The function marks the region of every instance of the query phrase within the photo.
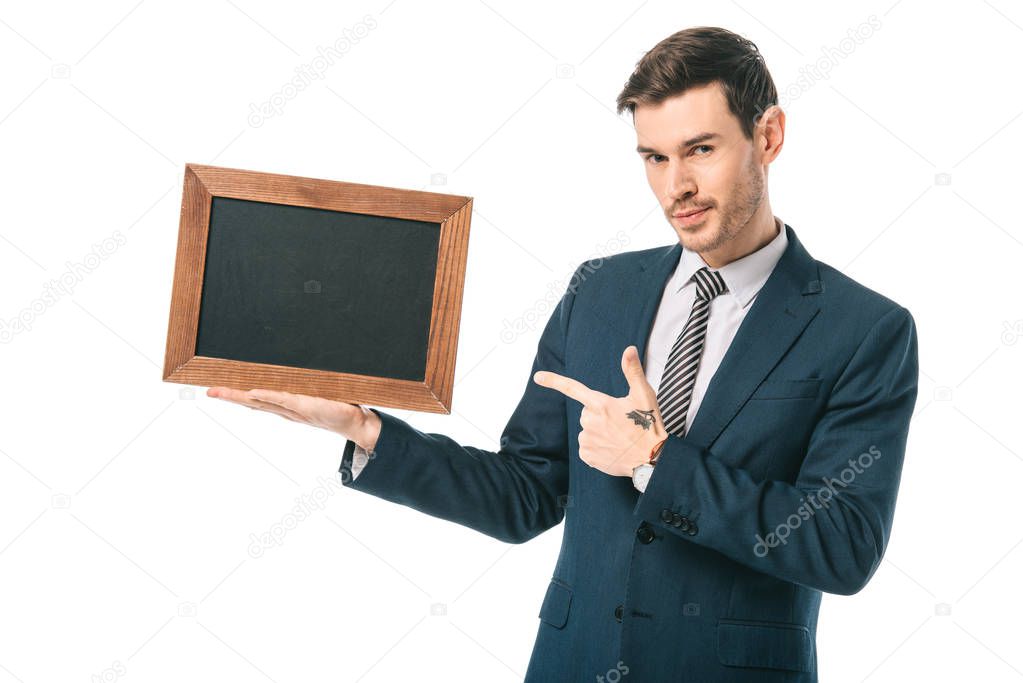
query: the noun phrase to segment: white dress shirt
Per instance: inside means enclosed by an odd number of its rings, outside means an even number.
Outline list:
[[[787,240],[783,222],[775,216],[776,236],[760,249],[717,269],[727,286],[727,291],[711,300],[705,341],[686,420],[686,431],[695,417],[706,389],[747,312],[786,248]],[[650,334],[643,366],[647,380],[656,392],[670,351],[686,323],[696,298],[695,272],[707,264],[699,254],[683,247],[676,269],[666,283]],[[355,444],[352,465],[352,479],[359,475],[369,458],[366,451]]]

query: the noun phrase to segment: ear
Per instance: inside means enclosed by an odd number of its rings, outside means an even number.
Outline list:
[[[785,114],[779,105],[771,105],[764,112],[758,120],[754,132],[754,142],[761,160],[760,162],[763,166],[767,166],[779,155],[784,143]]]

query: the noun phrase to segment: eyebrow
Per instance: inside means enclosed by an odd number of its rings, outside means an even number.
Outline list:
[[[683,149],[705,141],[722,137],[717,133],[707,132],[703,132],[682,142],[678,148]],[[638,154],[657,152],[655,149],[639,145],[636,149]]]

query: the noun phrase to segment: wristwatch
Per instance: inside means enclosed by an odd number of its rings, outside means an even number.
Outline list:
[[[667,439],[667,437],[656,444],[651,451],[649,459],[647,463],[642,463],[634,468],[632,474],[632,481],[635,488],[641,492],[644,492],[653,471],[655,463],[663,446]]]

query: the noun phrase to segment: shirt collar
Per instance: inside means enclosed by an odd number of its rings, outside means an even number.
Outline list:
[[[721,274],[730,294],[741,308],[745,308],[759,291],[768,278],[787,246],[787,238],[784,223],[775,216],[775,224],[779,232],[771,241],[756,251],[716,269]],[[701,255],[683,246],[680,260],[675,272],[671,291],[678,292],[689,282],[697,270],[707,265]]]

